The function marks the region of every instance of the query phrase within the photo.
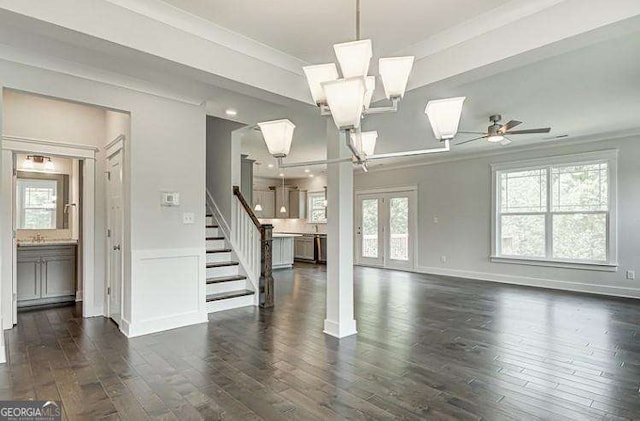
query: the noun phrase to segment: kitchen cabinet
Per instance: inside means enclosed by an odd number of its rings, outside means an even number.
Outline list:
[[[307,192],[303,190],[294,189],[296,190],[290,190],[289,195],[289,218],[301,219],[305,219],[307,216]]]
[[[17,303],[18,307],[74,301],[76,293],[76,245],[55,245],[47,244],[45,245],[36,245],[18,248],[17,259]]]
[[[255,211],[257,217],[260,218],[272,219],[276,217],[275,212],[275,192],[272,190],[254,190],[253,194],[254,198],[253,203],[253,207],[255,210],[255,205],[259,203],[262,207],[263,211]]]
[[[274,234],[272,244],[272,268],[275,269],[289,268],[293,267],[294,257],[294,235],[290,235]]]
[[[312,236],[303,236],[299,237],[294,237],[294,260],[315,261],[314,246],[315,238]]]

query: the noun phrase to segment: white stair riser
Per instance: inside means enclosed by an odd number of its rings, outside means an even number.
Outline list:
[[[221,253],[207,253],[206,257],[206,261],[207,263],[211,263],[229,261],[233,260],[231,257],[231,252],[225,252]]]
[[[206,226],[207,225],[214,225],[215,223],[213,217],[209,216],[208,215],[205,219]]]
[[[206,228],[206,237],[212,237],[221,236],[221,234],[219,234],[219,228]]]
[[[237,291],[246,289],[246,280],[240,280],[236,281],[224,282],[212,284],[207,284],[206,291],[207,295],[220,293],[227,292]]]
[[[212,268],[206,268],[206,277],[209,278],[237,275],[239,274],[239,265],[234,265],[232,266],[227,266]]]
[[[206,250],[213,250],[222,249],[226,247],[225,240],[206,240]]]
[[[210,313],[248,306],[254,306],[254,295],[246,295],[248,296],[243,296],[229,299],[207,302],[207,312]]]

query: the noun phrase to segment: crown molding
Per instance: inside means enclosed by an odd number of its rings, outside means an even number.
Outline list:
[[[5,61],[41,69],[96,82],[158,97],[197,106],[201,106],[205,100],[200,98],[195,98],[179,95],[157,87],[148,82],[119,74],[106,71],[78,63],[17,48],[0,43],[0,62]]]
[[[153,0],[104,0],[108,2],[143,16],[157,21],[203,39],[217,44],[298,75],[303,75],[302,67],[309,64],[298,58],[241,34],[228,29],[203,18],[161,1]]]
[[[389,171],[454,162],[465,161],[489,157],[494,157],[541,150],[554,149],[575,145],[585,144],[594,142],[630,138],[640,136],[640,127],[632,129],[614,132],[605,132],[596,134],[577,137],[569,140],[553,141],[549,141],[542,144],[518,147],[516,148],[503,148],[502,150],[477,153],[471,151],[457,156],[452,156],[437,158],[424,162],[420,162],[410,161],[404,164],[399,163],[390,165],[369,167],[368,172],[374,172]],[[359,173],[366,174],[358,169],[353,169]]]

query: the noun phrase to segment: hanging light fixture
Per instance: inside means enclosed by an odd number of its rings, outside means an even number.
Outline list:
[[[351,136],[352,141],[360,153],[365,156],[373,156],[378,135],[377,131],[367,131],[369,132],[352,133]]]
[[[258,200],[256,204],[255,203],[254,211],[258,212],[262,212],[263,210],[263,208],[259,200],[260,196],[258,196]],[[256,178],[259,174],[259,170],[261,163],[259,162],[255,162],[256,168]]]
[[[32,169],[34,168],[34,164],[32,158],[31,160],[31,156],[27,156],[24,161],[23,160],[22,167],[25,169]]]
[[[287,210],[284,204],[285,190],[285,177],[283,172],[282,175],[282,191],[281,198],[282,196],[281,202],[280,213],[284,214],[288,211]]]
[[[465,97],[458,97],[445,99],[429,101],[425,109],[425,113],[428,117],[432,127],[435,137],[440,140],[449,139],[453,139],[457,132]]]
[[[291,145],[293,133],[295,126],[290,120],[286,119],[277,120],[259,123],[258,124],[268,148],[270,154],[277,158],[285,158],[289,153]]]

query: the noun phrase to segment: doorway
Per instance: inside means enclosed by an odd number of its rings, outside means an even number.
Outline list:
[[[355,234],[356,250],[356,264],[362,265],[404,270],[414,270],[415,243],[417,232],[416,218],[417,194],[415,186],[410,188],[361,192],[356,192],[356,230]]]
[[[107,258],[107,314],[114,322],[120,326],[122,315],[122,292],[123,268],[122,251],[123,229],[123,170],[124,136],[120,136],[107,146],[107,163],[105,172],[107,189]]]

